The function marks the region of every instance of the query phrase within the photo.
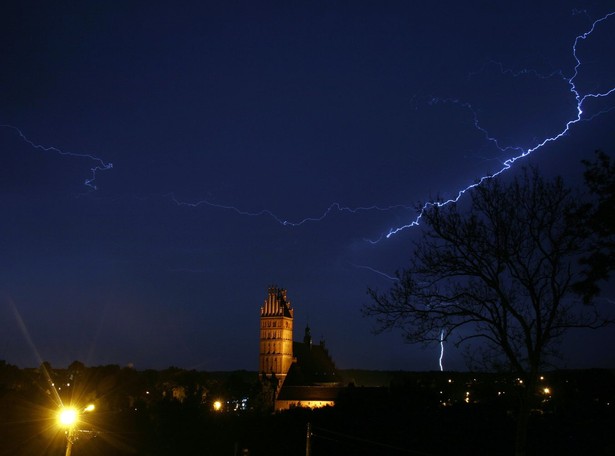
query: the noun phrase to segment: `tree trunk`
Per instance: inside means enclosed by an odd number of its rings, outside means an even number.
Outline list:
[[[526,456],[527,441],[527,437],[530,413],[530,404],[526,393],[523,398],[522,397],[518,414],[517,420],[515,440],[515,456]]]
[[[524,386],[524,391],[522,391],[520,398],[520,404],[517,421],[515,440],[515,456],[525,456],[527,449],[527,439],[530,416],[533,404],[535,392],[537,374],[533,373],[525,379]]]

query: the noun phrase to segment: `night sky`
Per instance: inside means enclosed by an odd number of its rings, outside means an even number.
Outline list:
[[[574,39],[590,30],[594,21],[615,10],[615,1],[490,2],[328,1],[259,2],[4,2],[0,21],[0,359],[22,366],[37,366],[43,359],[60,368],[77,359],[88,365],[132,363],[136,369],[174,367],[204,370],[258,369],[259,311],[271,284],[286,288],[295,312],[295,339],[299,341],[308,322],[317,343],[323,337],[339,368],[437,370],[439,348],[405,345],[399,333],[372,334],[375,322],[362,316],[360,308],[368,302],[367,287],[384,290],[393,283],[387,277],[406,264],[420,228],[408,228],[387,239],[386,233],[415,219],[417,204],[439,196],[449,198],[481,176],[502,170],[504,161],[566,131],[563,136],[538,148],[527,158],[517,160],[506,174],[512,176],[531,162],[549,176],[562,174],[571,185],[581,182],[582,159],[591,159],[596,148],[615,154],[615,95],[585,100],[581,122],[569,80],[575,74]],[[606,92],[615,85],[615,14],[601,22],[577,45],[578,73],[573,82],[581,95]],[[560,367],[615,367],[614,330],[580,332],[566,342]],[[445,369],[465,369],[460,352],[447,345]]]

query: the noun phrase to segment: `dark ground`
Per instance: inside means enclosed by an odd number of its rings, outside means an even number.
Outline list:
[[[240,455],[245,447],[251,455],[306,455],[307,424],[311,423],[311,455],[511,455],[514,432],[514,388],[506,387],[494,376],[468,380],[472,374],[438,373],[396,374],[388,387],[347,387],[335,407],[316,410],[297,409],[275,414],[260,410],[213,412],[210,401],[217,396],[250,393],[253,404],[258,404],[256,386],[248,384],[249,372],[222,376],[171,369],[163,372],[138,372],[109,366],[88,369],[88,381],[97,400],[97,409],[82,427],[96,431],[96,437],[78,439],[73,448],[73,456],[178,455]],[[552,373],[550,386],[557,392],[535,410],[530,423],[530,455],[615,455],[615,377],[611,371]],[[55,425],[52,406],[43,380],[37,372],[26,372],[4,365],[0,385],[0,456],[39,455],[63,455],[66,441],[63,432]],[[186,393],[180,400],[170,392],[179,387]],[[470,404],[461,400],[466,390],[471,394]],[[78,396],[85,401],[89,393],[81,389]],[[506,391],[509,397],[497,396],[499,390]],[[62,370],[55,380],[70,373]],[[145,390],[147,397],[134,394]]]

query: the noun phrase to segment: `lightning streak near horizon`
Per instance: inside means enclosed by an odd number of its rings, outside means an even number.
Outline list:
[[[13,130],[21,139],[35,149],[41,150],[45,152],[53,152],[63,156],[81,158],[85,158],[93,161],[97,164],[90,169],[91,173],[91,177],[84,179],[84,185],[94,190],[98,189],[94,182],[95,182],[97,176],[97,172],[109,170],[113,168],[113,164],[90,154],[67,152],[53,146],[45,146],[36,143],[26,136],[22,131],[22,130],[12,125],[4,124],[0,124],[0,128],[5,128]]]
[[[444,357],[444,330],[441,330],[440,335],[439,341],[440,347],[440,354],[438,362],[439,363],[440,371],[444,371],[443,361]]]

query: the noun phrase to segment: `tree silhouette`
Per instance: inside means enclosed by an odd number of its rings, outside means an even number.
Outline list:
[[[582,258],[581,263],[585,266],[583,278],[579,283],[575,284],[575,290],[582,294],[586,302],[600,293],[600,282],[608,279],[610,274],[615,268],[615,164],[606,153],[597,150],[594,161],[582,161],[586,168],[584,175],[585,181],[594,198],[586,205],[581,208],[581,216],[587,220],[586,228],[591,240],[588,254]]]
[[[415,243],[409,267],[397,274],[398,280],[391,289],[383,293],[369,289],[372,300],[364,309],[366,315],[375,317],[380,331],[393,328],[400,328],[408,342],[427,343],[453,338],[457,344],[474,341],[480,343],[470,344],[475,358],[480,358],[485,367],[517,372],[522,392],[518,418],[516,442],[517,455],[525,452],[528,419],[536,389],[539,372],[556,348],[556,342],[568,329],[601,327],[608,323],[591,304],[583,305],[572,291],[572,284],[579,280],[578,260],[587,247],[587,240],[573,215],[580,213],[579,199],[558,179],[545,181],[536,170],[525,170],[522,176],[507,184],[493,179],[474,189],[469,207],[461,208],[459,204],[433,205],[422,217],[424,228],[419,241]]]

